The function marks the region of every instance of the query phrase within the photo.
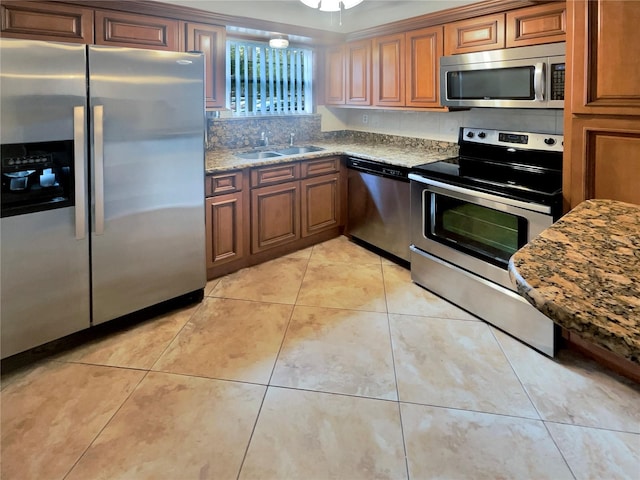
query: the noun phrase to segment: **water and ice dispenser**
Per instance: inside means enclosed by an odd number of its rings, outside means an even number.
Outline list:
[[[0,146],[1,158],[1,216],[6,217],[65,207],[74,205],[73,191],[73,140],[59,141],[12,144],[4,144]]]

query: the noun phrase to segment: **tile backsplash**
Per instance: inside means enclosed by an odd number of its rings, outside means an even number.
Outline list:
[[[459,127],[475,127],[559,134],[563,133],[563,110],[525,109],[475,109],[451,112],[430,112],[366,109],[340,109],[321,107],[318,114],[306,114],[286,116],[208,118],[208,149],[225,149],[252,148],[258,146],[263,131],[268,136],[270,145],[281,145],[288,144],[291,132],[295,134],[294,142],[299,145],[323,139],[340,138],[346,140],[365,141],[365,135],[371,141],[386,143],[403,143],[421,141],[441,142],[443,147],[448,143],[457,143]]]
[[[321,138],[321,116],[316,114],[309,115],[248,117],[216,118],[208,118],[208,149],[225,148],[252,148],[258,146],[263,131],[269,139],[269,143],[273,145],[281,145],[289,143],[291,133],[295,134],[294,140],[296,144],[301,144]]]

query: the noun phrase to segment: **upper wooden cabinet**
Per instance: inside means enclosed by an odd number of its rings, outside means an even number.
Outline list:
[[[0,7],[1,15],[1,37],[11,38],[32,39],[48,41],[56,41],[87,44],[94,42],[94,11],[90,9],[60,4],[31,2],[8,2],[4,1]]]
[[[203,52],[205,60],[205,103],[207,108],[221,108],[225,106],[225,94],[226,90],[225,79],[225,52],[226,32],[225,28],[206,24],[188,23],[184,23],[184,33],[185,37],[184,48],[187,51],[199,51]]]
[[[346,69],[346,94],[345,103],[351,105],[371,105],[371,40],[364,40],[362,41],[348,43],[346,46],[345,65]]]
[[[494,14],[456,22],[445,25],[444,30],[445,41],[444,54],[449,55],[475,52],[521,46],[526,46],[565,41],[567,26],[566,6],[565,2],[554,2],[515,10],[506,13]]]
[[[439,82],[439,59],[443,54],[443,27],[439,26],[408,32],[406,36],[406,98],[405,105],[413,107],[440,107]]]
[[[640,2],[604,0],[574,0],[567,4],[568,27],[566,101],[564,120],[564,138],[563,191],[566,209],[573,208],[585,199],[606,198],[640,204],[640,94],[640,28]]]
[[[559,42],[566,40],[567,19],[566,18],[566,6],[564,2],[554,2],[549,4],[537,5],[532,7],[515,10],[506,14],[506,47],[512,47],[534,45],[545,43]]]
[[[373,104],[379,106],[404,106],[405,100],[405,33],[374,38],[373,43]]]
[[[328,105],[345,105],[345,46],[341,46],[330,48],[325,53],[325,103]]]
[[[444,54],[447,55],[466,53],[505,48],[505,14],[494,14],[451,23],[444,26],[445,43],[444,48]]]
[[[179,21],[151,16],[96,10],[95,15],[95,44],[102,45],[177,51],[179,46]]]
[[[628,1],[599,0],[586,2],[569,2],[571,6],[573,37],[569,45],[572,58],[570,65],[572,72],[571,113],[622,115],[640,115],[640,2]]]
[[[325,105],[357,105],[366,106],[371,105],[371,40],[365,40],[350,43],[328,49],[325,54]]]

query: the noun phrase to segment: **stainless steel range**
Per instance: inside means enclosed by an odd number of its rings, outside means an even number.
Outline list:
[[[512,254],[560,217],[562,208],[562,161],[563,139],[561,135],[530,133],[471,128],[460,128],[458,157],[419,166],[409,176],[411,183],[411,272],[413,281],[456,304],[546,354],[554,356],[558,330],[552,321],[535,309],[516,293],[508,277],[507,266]]]

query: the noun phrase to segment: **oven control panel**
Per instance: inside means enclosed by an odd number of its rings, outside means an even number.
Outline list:
[[[519,149],[551,151],[558,152],[563,152],[563,135],[539,133],[519,132],[465,127],[461,129],[459,143],[475,143],[507,147],[511,147]]]

